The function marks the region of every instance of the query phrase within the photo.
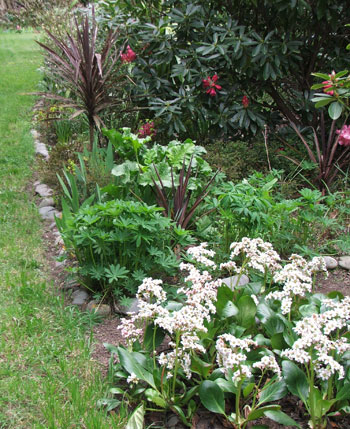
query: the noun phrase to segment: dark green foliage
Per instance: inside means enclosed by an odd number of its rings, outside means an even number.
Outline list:
[[[130,88],[155,115],[163,120],[161,126],[171,134],[185,133],[192,138],[223,135],[227,137],[243,129],[255,133],[264,123],[275,124],[283,117],[297,124],[316,124],[316,113],[311,101],[313,80],[311,73],[318,70],[328,72],[334,69],[343,70],[349,62],[345,48],[349,30],[344,25],[350,21],[350,10],[346,0],[336,2],[329,0],[315,1],[251,0],[244,2],[233,0],[225,2],[214,0],[203,2],[199,0],[166,0],[161,7],[150,5],[147,13],[140,13],[143,6],[128,2],[128,7],[122,9],[124,14],[110,2],[100,2],[99,20],[110,26],[122,24],[129,43],[138,55],[132,71],[132,78],[136,85]],[[216,74],[221,87],[212,98],[203,87],[203,80]],[[241,100],[245,94],[249,100],[249,105],[244,107]]]

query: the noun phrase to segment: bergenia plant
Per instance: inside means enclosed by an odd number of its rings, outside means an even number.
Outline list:
[[[216,256],[206,243],[188,249],[188,260],[180,265],[184,277],[176,291],[178,296],[170,302],[161,280],[145,279],[138,290],[139,311],[122,320],[121,331],[129,347],[112,348],[120,360],[114,368],[119,379],[125,378],[128,388],[115,391],[133,400],[144,400],[145,410],[160,411],[171,410],[179,416],[184,424],[189,427],[200,404],[210,411],[219,414],[236,428],[246,428],[254,421],[262,417],[267,417],[283,425],[300,427],[298,423],[282,411],[278,402],[288,391],[301,398],[311,418],[310,424],[314,429],[323,427],[325,414],[343,407],[345,411],[350,397],[346,358],[350,348],[347,331],[350,325],[350,299],[330,299],[320,294],[307,306],[304,300],[311,295],[314,272],[324,269],[324,258],[315,258],[309,262],[294,254],[284,268],[279,256],[269,244],[260,239],[245,238],[240,242],[232,243],[231,260],[219,266],[238,276],[243,272],[261,279],[261,285],[254,282],[242,287],[235,282],[229,287],[221,280],[215,278],[213,273],[218,274],[218,265],[215,261]],[[282,282],[282,296],[272,295],[278,291],[273,290],[266,301],[264,286],[275,287]],[[295,315],[296,321],[286,319],[286,313]],[[301,306],[293,303],[297,298],[304,299]],[[285,299],[281,307],[277,303]]]
[[[344,379],[345,373],[342,363],[345,353],[349,352],[350,346],[348,335],[343,335],[348,333],[350,324],[350,298],[346,297],[340,302],[326,298],[322,303],[325,310],[321,313],[305,317],[296,323],[294,330],[298,337],[291,347],[282,352],[282,357],[287,358],[283,363],[283,374],[290,392],[302,400],[311,418],[309,425],[314,429],[322,429],[327,427],[327,415],[336,402],[350,398],[350,384],[348,380],[337,392],[335,388],[336,381]],[[297,364],[305,370],[303,372]]]

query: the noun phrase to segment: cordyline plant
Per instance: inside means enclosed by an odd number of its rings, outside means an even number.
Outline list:
[[[318,174],[316,178],[316,184],[324,196],[326,191],[333,183],[338,173],[349,165],[350,159],[350,147],[343,145],[341,139],[344,126],[339,130],[337,130],[336,121],[333,119],[329,133],[327,133],[323,112],[320,113],[319,136],[316,130],[312,126],[314,149],[305,136],[302,135],[302,131],[293,122],[290,125],[301,140],[307,151],[310,161],[318,166]],[[282,155],[300,167],[301,163],[293,158]],[[286,141],[278,137],[285,145],[290,147]]]
[[[112,51],[118,32],[111,30],[107,36],[101,53],[97,53],[96,46],[98,29],[95,17],[94,10],[92,10],[92,21],[91,26],[87,16],[80,25],[75,19],[76,38],[67,33],[67,41],[60,39],[49,31],[45,31],[59,52],[42,43],[36,42],[47,52],[47,59],[52,72],[55,76],[66,84],[72,93],[72,97],[63,97],[56,94],[44,92],[36,94],[43,97],[57,101],[65,107],[71,108],[76,111],[71,115],[71,119],[85,113],[89,123],[90,151],[93,144],[95,127],[100,128],[103,123],[100,114],[103,110],[118,103],[115,98],[111,97],[108,93],[112,83],[112,77],[115,72],[115,64],[123,49]]]
[[[192,166],[194,155],[192,155],[186,172],[185,158],[179,174],[179,182],[178,186],[175,186],[173,168],[171,168],[171,177],[172,185],[171,194],[169,197],[163,184],[159,173],[157,167],[153,164],[155,172],[159,181],[159,185],[152,176],[153,185],[154,184],[157,201],[157,204],[164,209],[167,216],[176,222],[179,227],[186,229],[193,216],[195,211],[209,193],[208,189],[213,182],[219,170],[215,173],[205,186],[197,197],[192,206],[189,206],[192,194],[192,191],[189,186],[192,170]]]

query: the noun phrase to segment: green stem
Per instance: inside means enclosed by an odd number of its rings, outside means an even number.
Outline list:
[[[263,379],[264,373],[265,375],[265,370],[263,370],[262,374],[258,383],[255,389],[255,393],[253,397],[252,406],[252,412],[255,408],[255,405],[260,386]]]
[[[176,333],[176,340],[175,359],[174,372],[173,376],[172,393],[172,397],[175,398],[175,393],[176,381],[177,373],[179,366],[178,352],[179,346],[180,337],[180,333],[178,330]]]
[[[153,361],[154,369],[156,369],[156,356],[155,347],[156,331],[157,329],[155,325],[154,324],[153,333]]]
[[[310,359],[310,370],[309,374],[310,378],[309,377],[310,394],[309,399],[310,397],[310,414],[313,426],[314,429],[317,427],[316,425],[315,406],[314,408],[315,403],[315,399],[314,380],[314,367],[312,362]]]
[[[235,401],[236,423],[239,428],[241,426],[240,423],[241,418],[240,413],[240,404],[241,390],[244,380],[244,376],[239,382],[238,384],[236,396]]]

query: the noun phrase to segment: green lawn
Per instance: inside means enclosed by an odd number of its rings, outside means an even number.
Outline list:
[[[31,109],[35,99],[24,94],[35,91],[40,76],[38,69],[42,58],[34,41],[37,36],[30,33],[4,33],[0,32],[0,428],[94,428],[98,429],[124,427],[96,407],[96,401],[105,395],[108,386],[100,378],[97,365],[91,361],[86,318],[74,309],[64,307],[61,298],[55,294],[45,272],[45,259],[41,237],[41,223],[36,207],[31,198],[28,183],[31,179],[34,160],[33,141],[30,132]]]

